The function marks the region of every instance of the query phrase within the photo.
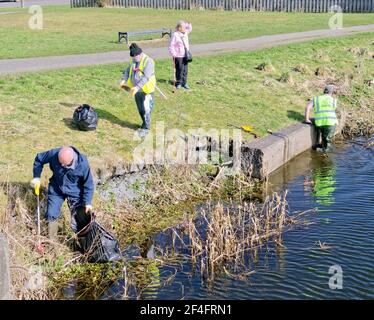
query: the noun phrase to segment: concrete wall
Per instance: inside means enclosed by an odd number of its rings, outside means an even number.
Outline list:
[[[249,173],[252,169],[252,176],[256,178],[262,179],[270,174],[296,156],[309,149],[315,144],[315,140],[316,135],[314,126],[301,123],[298,123],[285,128],[268,136],[243,144],[241,151],[241,166],[243,171]],[[337,128],[335,134],[339,133],[343,128],[345,121],[345,116],[343,115],[340,120]]]
[[[0,233],[0,300],[6,300],[11,299],[10,292],[10,280],[9,261],[8,246],[6,238],[2,235]]]

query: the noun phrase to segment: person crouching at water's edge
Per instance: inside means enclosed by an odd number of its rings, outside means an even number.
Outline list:
[[[310,112],[313,108],[314,117],[313,122],[316,128],[317,135],[316,140],[316,149],[322,149],[323,152],[327,152],[331,151],[332,138],[333,138],[338,121],[336,114],[337,100],[333,96],[334,90],[334,86],[329,85],[325,87],[323,95],[315,97],[307,104],[305,111],[305,123],[311,124],[312,122],[310,118]],[[322,143],[319,142],[322,137]]]

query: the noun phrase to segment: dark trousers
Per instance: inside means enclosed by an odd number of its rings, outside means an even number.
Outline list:
[[[154,105],[154,95],[153,93],[147,94],[143,92],[137,92],[135,96],[135,100],[137,105],[138,111],[143,123],[142,124],[141,128],[143,129],[150,130],[151,115]]]
[[[71,213],[71,226],[73,231],[76,232],[77,228],[76,227],[76,222],[75,217],[77,208],[84,206],[83,200],[79,197],[70,197],[62,194],[58,194],[50,192],[48,194],[47,210],[45,215],[45,219],[49,222],[57,220],[61,214],[61,208],[64,201],[67,200],[68,206]]]
[[[334,136],[335,130],[335,126],[318,126],[320,127],[316,127],[317,137],[317,144],[319,144],[321,139],[322,139],[322,149],[325,151],[330,151],[331,149],[331,143]]]
[[[185,58],[174,58],[175,64],[175,73],[176,81],[175,85],[182,85],[182,86],[187,84],[188,68],[188,64],[185,60]]]

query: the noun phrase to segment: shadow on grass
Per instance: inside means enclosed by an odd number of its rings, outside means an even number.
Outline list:
[[[135,130],[141,127],[140,126],[140,125],[123,120],[120,119],[111,113],[106,110],[98,108],[94,108],[98,115],[99,120],[99,124],[97,125],[100,125],[100,119],[103,119],[109,121],[114,124],[127,128]],[[68,128],[72,130],[79,131],[79,130],[73,123],[73,119],[71,118],[64,118],[63,120],[65,124]],[[60,105],[71,108],[76,107],[80,104],[74,103],[72,103],[60,102]]]
[[[71,118],[64,118],[63,121],[68,128],[75,131],[80,131],[73,123],[73,119]]]
[[[287,117],[294,120],[299,121],[303,121],[305,118],[305,116],[299,112],[298,112],[291,110],[287,110]]]
[[[63,121],[66,126],[70,129],[72,130],[79,131],[79,130],[73,123],[73,119],[71,118],[63,118]],[[72,108],[74,108],[74,111],[79,105],[79,103],[72,103],[64,102],[60,102],[59,104],[65,107]]]
[[[60,102],[59,104],[63,106],[71,108],[74,107],[78,107],[79,105],[78,103],[74,103]]]
[[[122,42],[118,42],[118,38],[117,40],[108,41],[108,43],[113,44],[124,45],[124,48],[127,49],[128,49],[128,47],[125,41],[125,40],[120,41]]]
[[[174,86],[174,81],[172,80],[161,79],[157,79],[157,82],[161,84],[165,84],[169,85]]]
[[[126,121],[127,120],[122,120],[117,117],[111,113],[105,110],[101,109],[95,108],[96,113],[97,112],[100,122],[100,119],[104,119],[111,122],[111,123],[122,126],[123,127],[135,130],[141,127],[140,126],[140,125]]]

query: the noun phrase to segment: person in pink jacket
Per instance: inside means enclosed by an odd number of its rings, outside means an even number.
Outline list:
[[[187,83],[188,69],[188,63],[185,58],[186,53],[185,48],[189,51],[189,40],[188,35],[192,30],[192,24],[181,20],[177,22],[176,31],[172,35],[169,47],[169,52],[173,58],[175,69],[175,85],[176,89],[180,89],[182,87],[187,90],[191,89],[190,88]]]

